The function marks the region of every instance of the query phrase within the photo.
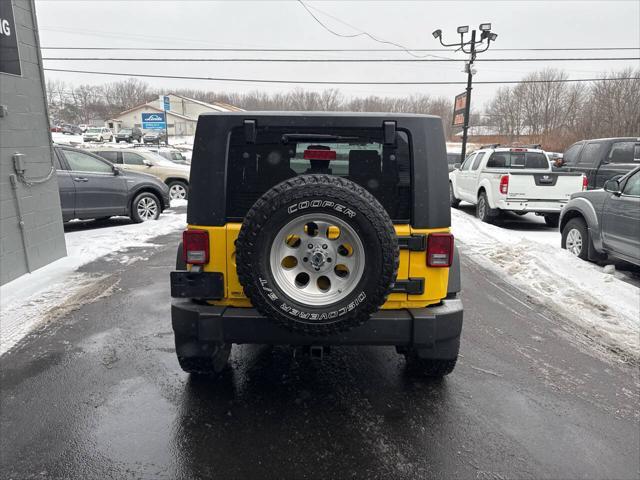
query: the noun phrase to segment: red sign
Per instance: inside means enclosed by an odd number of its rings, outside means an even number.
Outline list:
[[[453,116],[452,126],[464,126],[465,120],[465,114],[467,102],[467,96],[466,92],[460,94],[455,97]]]

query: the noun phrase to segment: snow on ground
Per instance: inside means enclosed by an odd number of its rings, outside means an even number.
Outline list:
[[[134,247],[154,247],[150,239],[185,228],[186,216],[168,210],[156,221],[66,232],[65,237],[68,255],[50,264],[0,287],[0,355],[6,352],[31,330],[51,319],[107,294],[116,285],[107,282],[104,276],[88,274],[76,271],[79,267],[107,255]],[[130,256],[125,253],[113,257],[115,261],[122,263],[132,263],[144,258]]]
[[[515,228],[494,226],[481,222],[473,216],[473,211],[465,207],[461,210],[452,209],[452,230],[460,248],[470,259],[497,272],[506,280],[523,290],[523,294],[563,315],[585,330],[588,335],[606,346],[636,359],[640,358],[640,288],[622,280],[610,273],[611,265],[605,268],[578,258],[560,248],[560,235],[557,230],[546,228],[542,220],[533,218],[528,222],[519,222]],[[465,288],[475,288],[480,287],[469,285]]]
[[[170,202],[170,206],[173,208],[182,206],[186,206],[188,203],[187,199],[171,199]]]
[[[82,135],[72,135],[64,134],[60,132],[52,132],[51,134],[53,143],[75,146],[78,145],[83,144],[83,139]]]

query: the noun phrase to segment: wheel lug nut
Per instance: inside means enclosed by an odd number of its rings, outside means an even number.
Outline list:
[[[303,259],[303,262],[307,262],[308,260],[307,256],[306,258],[305,256]]]
[[[330,263],[332,262],[332,259],[331,258],[327,258],[327,262]]]
[[[322,247],[323,249],[327,249],[328,247],[328,245],[327,244],[323,244]]]
[[[313,248],[313,244],[308,244],[308,248],[311,249]]]

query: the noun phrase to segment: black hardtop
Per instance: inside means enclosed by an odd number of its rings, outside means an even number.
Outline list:
[[[222,225],[226,224],[226,178],[229,143],[232,130],[245,127],[245,120],[254,121],[257,128],[274,127],[291,129],[294,134],[296,128],[307,129],[317,127],[325,130],[333,128],[382,129],[385,122],[394,122],[396,129],[406,133],[411,145],[411,224],[416,228],[432,228],[449,227],[451,223],[448,192],[448,169],[444,131],[441,119],[436,116],[404,113],[360,112],[319,112],[243,111],[239,112],[215,112],[200,114],[194,141],[191,168],[190,190],[187,223],[198,225]]]

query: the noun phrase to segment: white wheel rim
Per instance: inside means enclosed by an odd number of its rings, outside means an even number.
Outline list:
[[[173,199],[185,199],[187,194],[186,189],[183,185],[179,184],[175,184],[170,187],[170,198]]]
[[[291,300],[308,305],[319,306],[326,306],[342,300],[352,292],[362,278],[365,262],[365,252],[362,242],[352,227],[341,219],[332,215],[319,213],[301,216],[287,223],[276,235],[271,247],[270,258],[270,270],[277,285]],[[309,235],[304,227],[314,223],[317,227],[315,235]],[[328,233],[330,227],[339,229],[339,235],[336,239]],[[300,240],[296,246],[292,236]]]
[[[144,221],[155,219],[158,212],[158,207],[156,201],[149,197],[144,197],[137,203],[137,211],[140,218]]]
[[[566,247],[569,252],[576,256],[579,256],[582,250],[583,242],[582,235],[580,231],[574,228],[568,232],[566,242]]]

